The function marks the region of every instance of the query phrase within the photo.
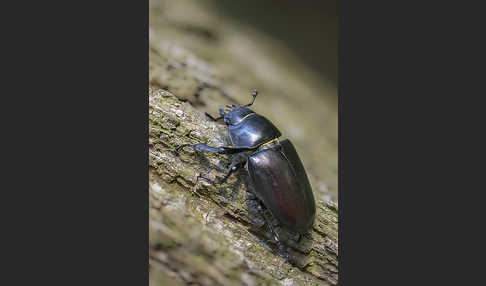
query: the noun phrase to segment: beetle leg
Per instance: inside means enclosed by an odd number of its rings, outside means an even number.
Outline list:
[[[248,210],[249,217],[251,221],[253,226],[257,229],[258,229],[264,226],[266,222],[264,215],[262,213],[262,204],[261,202],[254,194],[247,190],[246,195],[246,202]]]
[[[218,111],[221,117],[224,117],[225,113],[223,109],[221,108],[219,108]]]
[[[198,150],[221,154],[231,154],[243,152],[250,150],[247,148],[238,148],[227,146],[217,147],[213,147],[203,144],[186,144],[178,146],[175,150],[176,154],[179,154],[180,150],[185,147],[191,147]]]
[[[268,222],[268,226],[270,230],[271,234],[276,242],[279,243],[280,241],[278,235],[274,230],[272,226],[272,223],[270,222]]]
[[[246,163],[246,159],[245,161],[237,162],[232,162],[229,168],[229,170],[226,176],[219,182],[217,183],[220,185],[226,181],[232,173],[233,173],[244,166]]]
[[[214,121],[219,121],[217,120],[223,119],[225,114],[222,108],[219,108],[219,111],[220,117],[215,118],[208,113],[209,112],[205,112],[205,115],[209,117],[210,119]]]
[[[223,116],[222,116],[215,118],[209,114],[210,113],[205,112],[205,115],[209,117],[212,121],[217,121],[223,118]]]

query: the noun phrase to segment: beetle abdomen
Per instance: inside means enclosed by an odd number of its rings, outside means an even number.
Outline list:
[[[303,166],[294,147],[289,140],[285,140],[280,143],[281,148],[275,147],[262,150],[250,156],[248,162],[248,170],[254,186],[256,195],[282,224],[292,230],[302,233],[306,231],[312,226],[315,215],[315,203],[311,187]]]

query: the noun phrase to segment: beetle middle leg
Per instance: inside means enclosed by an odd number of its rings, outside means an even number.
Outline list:
[[[229,170],[227,174],[218,184],[222,184],[223,183],[229,178],[231,174],[235,172],[239,169],[245,166],[246,162],[247,162],[248,156],[245,155],[241,153],[234,156],[233,155],[231,166],[230,164]]]

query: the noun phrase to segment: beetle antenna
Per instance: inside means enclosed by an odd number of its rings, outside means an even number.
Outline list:
[[[252,102],[244,106],[246,107],[251,106],[254,102],[258,93],[257,89],[254,89],[253,93],[252,94],[252,98],[253,96]]]

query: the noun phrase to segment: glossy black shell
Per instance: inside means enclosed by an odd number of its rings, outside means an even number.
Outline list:
[[[238,148],[255,148],[264,143],[281,136],[281,132],[267,119],[259,114],[253,113],[248,113],[246,118],[239,118],[239,122],[234,125],[229,125],[228,128],[230,138],[232,145]]]
[[[264,149],[251,155],[248,160],[248,169],[249,175],[255,188],[256,195],[280,222],[289,229],[302,233],[306,232],[313,224],[315,216],[315,202],[310,183],[302,163],[292,143],[288,140],[283,140],[272,148]]]
[[[224,120],[226,124],[231,125],[235,125],[241,122],[246,116],[250,114],[254,114],[254,111],[246,107],[242,107],[232,106],[230,112],[224,114]]]

